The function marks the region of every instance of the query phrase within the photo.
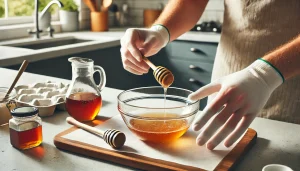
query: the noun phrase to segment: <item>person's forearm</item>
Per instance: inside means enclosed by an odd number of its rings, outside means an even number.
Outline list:
[[[182,34],[191,29],[199,19],[201,16],[207,4],[208,0],[170,0],[164,10],[160,16],[155,22],[154,24],[161,24],[167,27],[169,31],[170,35],[170,41],[174,40]]]
[[[295,76],[300,74],[300,34],[297,38],[286,44],[282,46],[270,53],[264,56],[263,59],[269,62],[273,65],[281,72],[285,79],[288,79]]]

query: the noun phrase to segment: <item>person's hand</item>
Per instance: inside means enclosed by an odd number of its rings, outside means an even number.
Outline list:
[[[134,29],[136,28],[127,29],[124,36],[121,39],[121,50],[120,48],[121,53],[122,61],[124,69],[132,73],[137,75],[141,75],[148,72],[149,67],[142,59],[143,55],[147,57],[151,56],[155,54],[162,48],[168,44],[169,38],[169,34],[166,28],[160,25],[156,25],[148,29]]]
[[[258,113],[264,106],[272,93],[283,81],[282,77],[280,75],[273,67],[262,60],[257,60],[246,68],[240,71],[221,78],[201,88],[188,97],[192,100],[196,100],[201,99],[213,93],[217,92],[215,97],[206,107],[200,115],[194,120],[193,129],[196,131],[202,130],[196,139],[196,143],[201,146],[206,144],[207,148],[211,150],[213,149],[224,140],[224,146],[229,147],[233,144],[243,135]]]

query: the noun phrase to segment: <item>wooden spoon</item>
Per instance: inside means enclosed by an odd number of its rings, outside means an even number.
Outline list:
[[[167,88],[172,84],[174,80],[174,76],[171,71],[164,67],[160,66],[156,66],[150,61],[145,57],[143,57],[143,60],[152,68],[154,77],[163,88]]]
[[[8,91],[5,96],[0,102],[1,103],[7,100],[11,92],[15,86],[21,76],[27,67],[28,65],[28,61],[26,60],[24,60],[20,68],[19,69],[18,73],[15,78]]]
[[[97,10],[95,0],[84,0],[84,2],[89,8],[91,12],[96,12]]]
[[[105,131],[103,131],[94,127],[89,126],[78,121],[71,117],[67,117],[66,120],[68,123],[76,126],[91,133],[95,134],[99,136],[108,144],[112,147],[115,148],[121,148],[124,144],[126,140],[126,138],[125,134],[117,130],[113,129],[109,129]]]
[[[112,3],[112,0],[102,0],[101,7],[101,11],[108,11],[108,10]]]

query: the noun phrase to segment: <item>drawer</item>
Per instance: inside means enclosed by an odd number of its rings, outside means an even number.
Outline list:
[[[169,61],[169,66],[167,66],[174,74],[175,78],[178,77],[183,77],[186,79],[193,79],[201,81],[204,84],[206,84],[210,82],[213,66],[213,64],[211,63],[200,62],[188,61],[180,60],[176,59],[172,59],[170,60]]]
[[[200,100],[200,110],[203,111],[207,104],[207,97],[205,98]]]
[[[166,48],[166,50],[171,57],[181,59],[188,59],[205,61],[209,62],[213,62],[216,54],[218,44],[216,43],[205,43],[197,42],[179,41],[173,41],[175,42],[171,42]]]
[[[201,87],[206,85],[210,83],[210,77],[206,76],[207,77],[195,78],[189,76],[183,75],[175,75],[175,79],[172,85],[172,86],[177,87],[188,89],[192,91],[196,91],[197,90]]]
[[[201,79],[201,82],[205,82],[202,84],[203,83],[198,84],[200,83],[195,83],[190,81],[190,77],[183,75],[177,76],[179,75],[175,76],[175,79],[173,85],[172,83],[172,87],[177,87],[187,89],[192,91],[196,91],[197,90],[204,85],[208,84],[210,82],[206,80],[210,79],[208,78],[204,79],[207,81],[203,81],[203,79]],[[207,103],[207,98],[203,98],[205,99],[200,100],[200,110],[203,110]]]

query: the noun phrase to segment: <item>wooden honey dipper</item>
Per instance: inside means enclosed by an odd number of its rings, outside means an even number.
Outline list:
[[[154,77],[163,88],[167,88],[172,84],[174,80],[174,76],[171,71],[164,67],[160,66],[156,66],[150,61],[145,57],[143,57],[143,60],[152,68]]]
[[[99,136],[108,144],[112,147],[117,149],[122,147],[124,144],[126,140],[126,138],[125,134],[117,130],[113,129],[109,129],[105,131],[100,130],[82,123],[78,121],[71,117],[67,117],[66,120],[68,123],[76,126],[91,133],[95,134]]]

